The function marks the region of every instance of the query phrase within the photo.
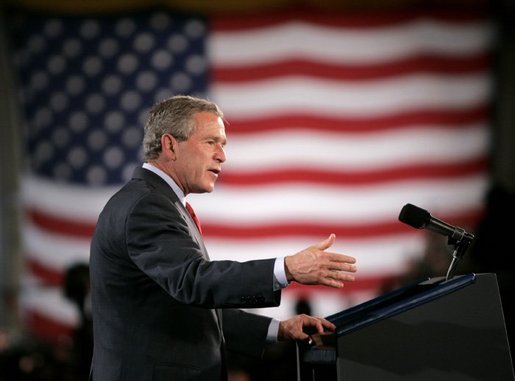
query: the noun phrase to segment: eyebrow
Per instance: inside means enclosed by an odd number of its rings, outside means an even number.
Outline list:
[[[213,140],[217,142],[222,142],[223,145],[226,145],[227,143],[227,138],[225,137],[220,136],[216,135],[209,135],[205,137],[204,136],[203,140]]]

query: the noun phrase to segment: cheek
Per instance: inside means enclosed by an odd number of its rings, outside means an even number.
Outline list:
[[[197,158],[189,161],[186,165],[186,167],[187,175],[191,177],[192,178],[198,179],[203,177],[206,172],[202,163],[202,161]]]

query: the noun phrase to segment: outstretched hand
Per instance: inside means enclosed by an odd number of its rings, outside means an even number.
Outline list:
[[[278,340],[282,341],[291,340],[306,341],[310,339],[310,336],[305,332],[305,328],[310,327],[314,327],[319,334],[323,333],[327,330],[331,331],[335,331],[335,325],[324,318],[310,316],[303,314],[301,314],[279,323]]]
[[[294,281],[308,285],[324,285],[339,288],[343,287],[345,281],[354,281],[354,277],[351,273],[356,272],[355,258],[350,256],[338,253],[325,251],[332,246],[335,240],[335,235],[331,234],[328,238],[313,245],[299,252],[294,255],[285,257],[285,270],[288,281]]]

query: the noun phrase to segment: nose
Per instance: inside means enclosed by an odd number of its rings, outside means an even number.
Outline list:
[[[215,159],[221,163],[225,162],[227,158],[226,155],[223,145],[219,144],[215,155]]]

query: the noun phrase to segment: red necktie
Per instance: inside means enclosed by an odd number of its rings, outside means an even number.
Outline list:
[[[200,221],[194,211],[191,205],[187,202],[186,203],[186,208],[194,221],[200,233],[202,233],[202,231]]]

